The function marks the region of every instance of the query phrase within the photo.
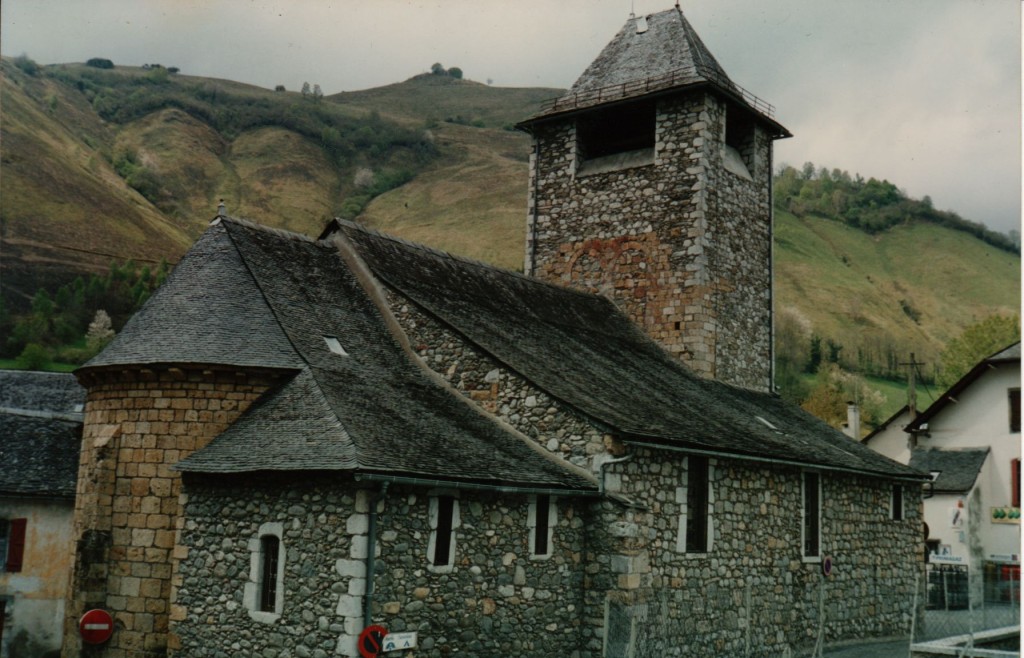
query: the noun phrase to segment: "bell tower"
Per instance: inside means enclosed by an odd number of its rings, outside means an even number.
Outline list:
[[[772,389],[772,213],[771,188],[773,140],[791,135],[773,117],[773,108],[734,84],[698,37],[678,6],[660,13],[630,19],[567,93],[518,126],[533,136],[524,272],[557,283],[578,287],[609,296],[655,340],[699,374],[755,390]]]

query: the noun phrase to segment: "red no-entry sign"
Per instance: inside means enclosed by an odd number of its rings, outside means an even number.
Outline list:
[[[100,644],[109,640],[113,632],[114,624],[111,615],[106,611],[99,609],[93,609],[85,613],[82,617],[79,625],[81,637],[85,643],[92,644]]]
[[[377,658],[381,651],[383,644],[383,639],[387,634],[387,629],[379,625],[371,625],[363,629],[358,638],[358,650],[363,658]]]

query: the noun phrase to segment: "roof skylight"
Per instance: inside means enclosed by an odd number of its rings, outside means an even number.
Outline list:
[[[343,356],[348,356],[348,352],[343,348],[339,340],[333,336],[324,336],[324,339],[331,352]]]

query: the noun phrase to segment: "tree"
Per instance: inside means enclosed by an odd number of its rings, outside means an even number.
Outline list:
[[[457,79],[462,79],[463,75],[463,71],[457,67],[452,67],[448,69],[447,74],[451,77]]]
[[[277,92],[285,92],[286,90],[285,86],[283,85],[276,85],[274,91]]]
[[[304,98],[308,98],[311,94],[311,88],[309,82],[303,82],[301,90],[301,94]]]
[[[314,84],[312,94],[314,101],[318,102],[322,99],[323,95],[322,89],[319,84]]]
[[[1020,340],[1020,320],[1018,316],[992,315],[965,329],[962,333],[947,344],[940,357],[942,367],[938,377],[938,383],[947,388],[953,385],[983,359]]]
[[[102,58],[90,58],[86,63],[87,66],[103,69],[114,69],[114,64],[110,59]]]
[[[86,343],[92,354],[97,354],[114,338],[115,334],[110,317],[105,310],[100,309],[96,313],[93,320],[89,326],[86,335]]]
[[[841,428],[847,419],[847,404],[852,401],[859,406],[862,420],[868,425],[877,425],[881,418],[881,412],[885,399],[879,391],[869,387],[864,379],[858,375],[844,371],[837,364],[827,364],[818,372],[818,382],[800,407],[836,428]]]
[[[438,62],[431,65],[431,73],[434,75],[445,75],[446,71],[442,64]]]

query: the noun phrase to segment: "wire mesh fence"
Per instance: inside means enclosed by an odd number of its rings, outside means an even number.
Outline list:
[[[865,616],[855,630],[846,599],[852,594],[849,587],[839,588],[823,578],[792,586],[786,606],[757,582],[707,583],[699,594],[684,590],[660,589],[626,601],[608,600],[603,656],[621,658],[657,658],[703,656],[729,656],[739,658],[829,658],[833,656],[880,657],[877,639],[887,637],[886,656],[924,658],[942,655],[967,656],[1010,655],[985,653],[993,650],[1019,652],[1020,591],[1019,568],[996,565],[973,571],[930,564],[926,572],[919,575],[915,596],[889,597],[881,583],[862,582],[857,594],[873,601],[871,609],[894,622],[883,628],[876,618]],[[857,654],[856,637],[863,637],[863,651]]]
[[[921,621],[915,629],[912,646],[915,658],[936,655],[980,656],[992,651],[1019,651],[1020,597],[1020,568],[1016,565],[984,562],[977,569],[957,564],[929,564],[926,569],[925,608]]]

